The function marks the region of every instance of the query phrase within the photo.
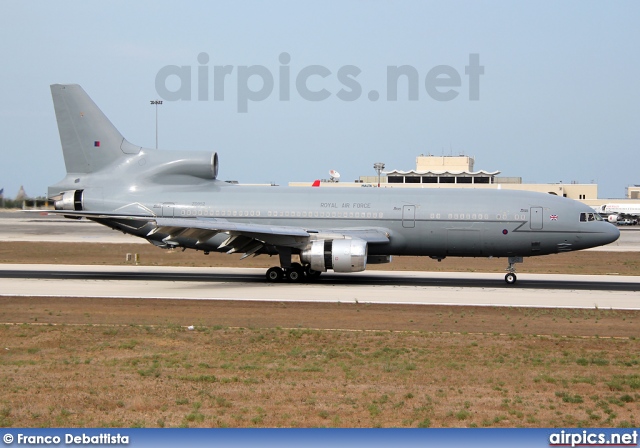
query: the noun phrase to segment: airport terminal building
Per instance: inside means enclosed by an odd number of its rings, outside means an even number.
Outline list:
[[[562,183],[546,184],[524,184],[521,177],[499,177],[500,171],[474,170],[474,158],[465,155],[455,156],[443,156],[421,155],[416,158],[416,168],[408,171],[394,170],[381,172],[380,176],[361,176],[354,182],[336,182],[324,179],[321,183],[323,187],[339,186],[344,187],[377,187],[379,182],[381,188],[474,188],[507,189],[542,192],[580,200],[591,205],[597,205],[598,199],[598,189],[597,184]],[[291,182],[289,186],[309,186],[309,182]]]

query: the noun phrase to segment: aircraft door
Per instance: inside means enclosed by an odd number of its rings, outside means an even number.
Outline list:
[[[404,205],[403,208],[402,223],[404,228],[415,228],[415,209],[416,209],[415,205]]]
[[[543,207],[530,207],[530,226],[531,230],[543,230]]]
[[[162,216],[171,218],[174,217],[174,203],[163,203],[162,206]]]

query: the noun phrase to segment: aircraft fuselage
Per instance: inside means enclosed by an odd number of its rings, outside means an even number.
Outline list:
[[[111,192],[108,202],[101,198],[101,190],[84,189],[83,196],[83,210],[112,211],[138,209],[140,215],[199,220],[223,220],[277,226],[293,226],[303,228],[311,233],[354,228],[383,228],[389,230],[389,243],[369,245],[369,255],[426,255],[435,257],[456,256],[488,256],[498,257],[543,255],[587,248],[605,244],[617,238],[618,230],[607,222],[580,220],[581,213],[594,213],[590,208],[576,201],[551,195],[505,190],[457,189],[384,189],[273,187],[258,187],[231,185],[212,180],[210,191],[203,192],[201,188],[169,191],[165,188],[156,194],[146,188],[143,194],[137,194],[128,188],[119,195]],[[217,250],[225,236],[218,235],[191,248]],[[120,229],[141,236],[147,229],[141,231],[124,227]],[[154,235],[156,240],[165,235]]]

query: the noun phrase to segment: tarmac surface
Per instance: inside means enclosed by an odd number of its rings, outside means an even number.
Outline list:
[[[230,268],[203,268],[37,265],[0,265],[0,296],[83,297],[108,298],[152,298],[214,300],[258,300],[292,302],[330,302],[501,306],[621,309],[640,309],[640,277],[521,274],[515,286],[506,285],[501,274],[403,272],[369,271],[353,274],[323,274],[318,282],[310,283],[265,283],[263,269]]]

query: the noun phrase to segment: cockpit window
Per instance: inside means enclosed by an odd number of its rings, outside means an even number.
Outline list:
[[[581,213],[580,216],[580,221],[583,222],[598,221],[602,221],[603,219],[599,214],[593,213]]]

